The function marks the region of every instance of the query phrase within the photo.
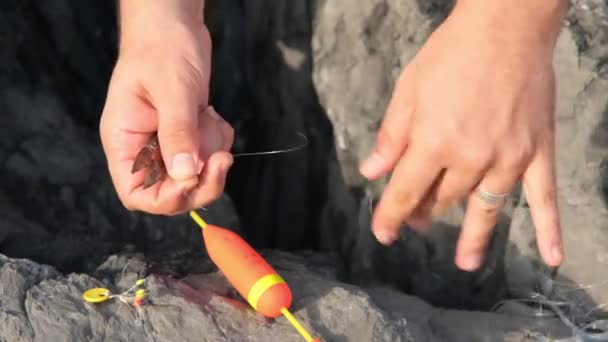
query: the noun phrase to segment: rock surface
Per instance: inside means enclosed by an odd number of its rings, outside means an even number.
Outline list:
[[[526,297],[539,292],[577,305],[568,316],[582,325],[591,319],[589,311],[608,301],[605,290],[606,242],[608,187],[606,115],[608,6],[601,0],[576,0],[564,28],[555,58],[559,82],[558,124],[560,197],[568,257],[556,285],[546,281],[546,270],[538,266],[533,231],[524,201],[514,200],[515,207],[506,211],[492,245],[489,260],[478,273],[462,273],[453,266],[453,243],[462,214],[458,209],[438,222],[430,239],[408,234],[392,248],[380,247],[369,232],[369,205],[382,188],[382,182],[367,184],[357,173],[357,163],[370,149],[396,76],[450,9],[451,1],[375,0],[355,4],[333,1],[209,0],[207,17],[215,41],[211,102],[236,128],[235,153],[280,149],[300,144],[296,132],[305,133],[310,143],[306,149],[292,154],[237,159],[229,176],[226,196],[206,209],[207,220],[241,232],[255,247],[275,249],[319,249],[335,254],[268,254],[294,287],[296,314],[330,341],[408,341],[544,340],[544,336],[569,337],[560,322],[532,319],[524,306],[525,315],[457,311],[444,308],[487,310],[506,296]],[[110,182],[98,137],[97,126],[116,52],[115,9],[112,2],[6,0],[0,3],[0,129],[0,253],[9,256],[0,260],[0,340],[245,340],[246,332],[260,340],[299,340],[283,318],[271,323],[252,314],[234,295],[206,259],[199,232],[185,216],[166,218],[126,212],[117,199]],[[155,303],[145,308],[142,322],[130,307],[114,302],[98,306],[86,305],[79,299],[84,288],[100,285],[123,289],[131,285],[137,274],[147,275]],[[569,286],[595,285],[583,291],[569,291]],[[137,252],[146,257],[130,257]]]
[[[92,274],[61,274],[52,267],[21,259],[10,259],[0,254],[0,289],[2,304],[0,308],[0,340],[7,341],[263,341],[298,341],[303,340],[283,317],[273,320],[259,316],[232,290],[221,273],[190,273],[186,278],[175,278],[168,275],[149,273],[150,267],[141,256],[133,255],[112,256]],[[322,337],[324,341],[468,341],[524,340],[528,336],[560,338],[567,338],[570,334],[557,319],[532,320],[505,313],[480,313],[437,310],[420,300],[386,288],[375,288],[367,291],[336,281],[332,258],[318,254],[293,254],[270,252],[265,254],[269,261],[284,277],[291,286],[294,298],[292,312],[313,335]],[[93,286],[107,288],[114,293],[123,293],[141,278],[145,279],[144,287],[148,294],[145,304],[138,309],[127,303],[114,299],[95,304],[83,302],[82,293]],[[475,322],[476,329],[462,329],[460,325],[465,325]]]

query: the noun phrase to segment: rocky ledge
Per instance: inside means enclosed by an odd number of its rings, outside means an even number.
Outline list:
[[[533,227],[524,198],[515,198],[497,229],[487,261],[479,272],[466,274],[453,268],[453,248],[461,211],[435,223],[436,232],[427,238],[408,234],[389,249],[378,245],[369,232],[369,200],[379,193],[382,184],[368,184],[357,173],[357,164],[370,148],[396,76],[450,9],[452,0],[373,0],[364,2],[208,0],[208,22],[215,41],[211,101],[236,129],[235,153],[277,149],[297,144],[295,132],[304,132],[311,142],[304,151],[267,158],[237,159],[228,178],[227,196],[208,208],[207,219],[238,231],[257,248],[265,248],[270,261],[288,281],[294,293],[293,311],[309,329],[328,341],[601,341],[602,337],[580,331],[601,317],[608,298],[606,268],[608,261],[608,123],[608,4],[602,0],[574,0],[556,50],[555,67],[558,79],[558,177],[567,259],[554,282],[538,261]],[[255,314],[234,292],[205,256],[199,233],[185,217],[157,217],[124,211],[112,190],[96,128],[116,53],[115,9],[112,2],[9,0],[0,2],[0,129],[0,254],[0,305],[0,341],[299,341],[299,337],[284,318],[269,321]],[[116,299],[95,305],[82,301],[82,291],[99,285],[120,293],[140,278],[145,278],[150,301],[138,310]],[[597,320],[595,332],[608,330]],[[502,300],[525,298],[527,303]],[[317,252],[285,253],[304,249]]]
[[[201,258],[199,272],[190,272],[186,277],[177,277],[161,265],[148,262],[140,255],[112,255],[91,274],[62,274],[54,268],[24,259],[11,259],[0,255],[0,341],[271,341],[304,341],[285,318],[267,319],[257,314],[235,293],[222,274]],[[492,341],[574,341],[571,330],[556,317],[533,318],[534,308],[516,304],[506,305],[496,312],[471,312],[436,308],[416,298],[388,288],[375,287],[365,289],[337,281],[333,258],[329,255],[302,252],[297,254],[270,251],[263,254],[290,285],[294,298],[291,311],[311,333],[325,341],[450,341],[455,342]],[[137,307],[114,298],[100,303],[87,303],[82,298],[83,292],[90,288],[103,287],[114,293],[121,293],[134,285],[137,279],[143,279],[147,295],[144,305]]]

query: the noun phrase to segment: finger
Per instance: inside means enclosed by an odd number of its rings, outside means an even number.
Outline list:
[[[425,149],[416,145],[412,146],[397,165],[385,189],[377,206],[373,217],[372,226],[373,231],[376,237],[381,243],[388,244],[395,240],[398,236],[401,223],[407,219],[425,196],[441,170],[435,160],[429,159]]]
[[[538,245],[541,255],[547,264],[551,266],[557,266],[561,264],[563,260],[563,246],[559,215],[555,170],[554,157],[552,148],[541,149],[532,161],[523,176],[524,189],[534,224],[536,228],[537,240]]]
[[[407,146],[408,127],[411,115],[414,111],[414,105],[412,69],[409,65],[404,71],[403,76],[399,78],[395,85],[394,91],[377,136],[374,150],[370,156],[361,164],[360,171],[363,176],[369,179],[377,179],[390,171],[398,161]]]
[[[411,229],[421,234],[427,233],[431,222],[431,217],[432,209],[437,200],[437,190],[438,186],[443,180],[446,170],[441,170],[434,182],[430,187],[425,196],[411,214],[405,221]]]
[[[136,188],[128,195],[127,202],[131,208],[153,214],[164,215],[173,215],[183,213],[193,209],[207,205],[218,198],[222,193],[224,189],[226,176],[227,172],[233,161],[232,157],[230,153],[221,151],[211,155],[205,164],[200,176],[196,181],[192,190],[188,191],[178,182],[170,178],[155,184],[147,189]]]
[[[229,152],[232,148],[234,141],[234,129],[227,121],[223,120],[220,124],[220,128],[223,138],[224,145],[223,145],[221,149],[227,152]]]
[[[176,212],[180,212],[187,207],[188,202],[187,198],[183,196],[184,192],[182,185],[169,177],[161,182],[158,182],[146,189],[139,187],[136,188],[127,195],[125,202],[126,206],[132,210],[136,210],[158,215],[170,215]]]
[[[223,119],[211,105],[200,115],[199,122],[199,128],[201,139],[201,146],[200,150],[201,158],[205,161],[212,153],[222,150],[229,151],[232,145],[234,134],[232,127],[225,121]]]
[[[149,123],[156,124],[156,111],[142,100],[137,94],[136,89],[120,87],[116,81],[110,86],[108,98],[104,107],[99,129],[102,143],[112,181],[119,197],[124,204],[127,196],[135,188],[142,185],[145,175],[144,173],[131,174],[134,161],[139,152],[148,141],[155,128]],[[140,132],[128,129],[133,126],[129,123],[137,118],[141,124],[135,126],[141,128]]]
[[[201,98],[195,89],[200,89],[191,83],[179,78],[171,79],[162,83],[162,85],[156,84],[151,90],[152,101],[158,113],[158,137],[163,157],[169,176],[175,180],[185,182],[197,178],[199,167],[199,150],[200,146],[199,121],[199,102]]]
[[[420,234],[427,233],[431,224],[431,219],[429,215],[424,210],[420,211],[417,209],[413,212],[411,217],[406,219],[405,222],[412,230]]]
[[[480,181],[483,173],[474,171],[464,171],[456,169],[449,169],[438,184],[436,191],[435,200],[433,203],[429,203],[430,215],[433,216],[437,216],[442,214],[447,210],[453,207],[463,200],[466,199]]]
[[[494,202],[483,199],[476,190],[469,195],[468,204],[465,215],[460,236],[457,244],[455,262],[458,267],[467,271],[473,271],[479,268],[483,260],[484,253],[486,249],[504,203]],[[512,172],[503,172],[492,169],[486,175],[480,183],[478,189],[485,191],[492,194],[501,194],[510,193],[515,186],[519,178],[519,174]]]
[[[233,162],[232,155],[227,152],[222,151],[214,153],[210,156],[200,176],[200,179],[196,188],[188,194],[189,208],[199,208],[207,205],[218,198],[222,194],[224,190],[227,173]]]
[[[436,183],[418,207],[414,211],[411,218],[405,221],[418,233],[425,233],[428,229],[433,218],[442,215],[448,210],[453,207],[469,195],[474,187],[478,184],[482,176],[480,172],[464,172],[457,170],[449,169],[437,179]]]

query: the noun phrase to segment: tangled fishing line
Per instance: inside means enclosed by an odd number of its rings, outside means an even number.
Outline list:
[[[604,319],[596,317],[592,318],[592,313],[597,310],[602,309],[606,304],[597,305],[591,310],[582,308],[582,305],[572,300],[560,299],[559,298],[553,299],[539,292],[534,292],[527,298],[515,298],[503,300],[494,305],[491,311],[495,311],[506,303],[513,302],[528,304],[535,308],[531,315],[536,318],[557,318],[571,330],[576,342],[608,342],[608,319]],[[579,291],[608,284],[608,280],[598,284],[586,286],[580,286],[567,290],[559,289],[562,295],[555,294],[554,297],[564,297],[563,294],[574,291]],[[559,286],[566,286],[556,282],[552,279],[543,279],[550,283],[551,288],[555,289]]]

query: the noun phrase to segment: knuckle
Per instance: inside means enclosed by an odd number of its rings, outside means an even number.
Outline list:
[[[174,77],[174,81],[179,87],[179,89],[200,89],[200,86],[202,78],[202,74],[198,67],[193,64],[188,58],[182,57],[181,62],[182,67],[176,70],[173,76]]]
[[[386,154],[390,151],[396,146],[397,142],[396,134],[393,132],[392,128],[383,125],[380,130],[377,137],[376,142],[376,150],[382,154]]]
[[[425,141],[427,152],[432,156],[439,156],[443,153],[445,145],[445,140],[442,136],[437,134],[432,134],[434,135],[427,135],[427,137]]]
[[[158,136],[159,134],[159,139],[163,140],[166,142],[172,143],[176,141],[185,141],[183,140],[189,141],[195,132],[194,128],[186,124],[177,124],[169,128],[162,131],[159,128]]]
[[[389,201],[392,205],[399,206],[406,209],[408,211],[410,211],[410,208],[414,207],[417,202],[418,204],[418,197],[414,194],[409,191],[399,189],[392,192],[388,198]]]
[[[473,147],[475,148],[469,148],[463,149],[463,154],[462,158],[465,165],[470,169],[478,170],[486,167],[491,164],[494,157],[494,154],[491,149],[478,146]]]
[[[504,153],[501,157],[501,165],[503,169],[510,170],[518,170],[523,168],[531,159],[533,155],[533,149],[530,147],[522,147],[513,149],[508,152]]]

